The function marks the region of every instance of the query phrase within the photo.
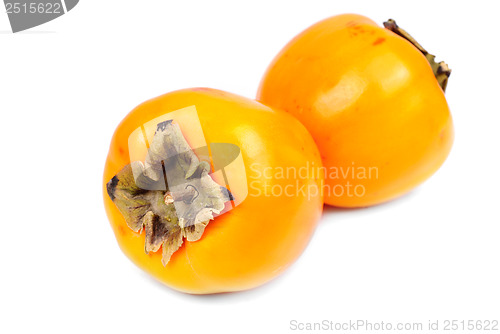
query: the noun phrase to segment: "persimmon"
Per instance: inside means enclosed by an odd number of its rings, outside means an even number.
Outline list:
[[[289,114],[266,106],[256,101],[221,91],[204,88],[194,88],[172,92],[145,102],[131,111],[119,125],[113,136],[105,166],[103,181],[104,201],[107,214],[119,245],[124,253],[138,266],[168,286],[187,293],[202,294],[236,291],[253,288],[267,282],[281,273],[301,254],[311,237],[322,212],[323,200],[321,190],[322,174],[308,171],[321,166],[321,159],[314,141],[303,125]],[[283,175],[284,171],[307,170],[299,174]]]
[[[409,191],[432,175],[443,164],[451,149],[454,135],[451,115],[444,93],[450,70],[444,62],[436,63],[434,58],[392,20],[385,23],[386,28],[381,27],[371,20],[359,15],[347,14],[328,18],[310,27],[291,40],[272,61],[260,84],[256,99],[270,106],[287,111],[299,119],[310,132],[319,148],[325,170],[325,202],[331,205],[343,207],[360,207],[374,205],[391,200]]]

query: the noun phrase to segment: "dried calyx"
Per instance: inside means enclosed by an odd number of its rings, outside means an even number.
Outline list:
[[[123,216],[128,226],[135,232],[145,231],[145,253],[156,252],[162,247],[162,263],[166,265],[174,252],[180,248],[185,237],[188,241],[196,241],[200,239],[209,221],[223,210],[226,202],[232,199],[229,191],[225,188],[218,185],[209,175],[210,165],[204,161],[200,161],[186,141],[177,125],[169,121],[158,123],[157,129],[149,147],[145,162],[135,161],[126,166],[113,177],[107,184],[107,192]]]
[[[444,61],[439,62],[439,63],[435,61],[435,56],[427,52],[411,35],[401,28],[396,24],[395,20],[389,19],[388,21],[383,23],[385,28],[393,32],[407,40],[411,43],[425,56],[428,61],[439,84],[444,92],[446,89],[448,79],[452,71]]]

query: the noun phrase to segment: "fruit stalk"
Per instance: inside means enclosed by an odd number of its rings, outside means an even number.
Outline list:
[[[395,20],[391,19],[383,23],[384,27],[389,30],[402,37],[411,43],[425,56],[428,61],[439,84],[444,92],[445,92],[449,77],[452,71],[444,61],[439,62],[439,63],[435,61],[435,56],[431,54],[425,49],[407,32],[401,28],[396,24]]]

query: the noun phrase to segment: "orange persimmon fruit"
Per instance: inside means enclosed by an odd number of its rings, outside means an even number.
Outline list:
[[[245,290],[261,285],[280,274],[301,254],[311,237],[322,212],[323,200],[321,190],[322,174],[313,172],[285,175],[283,171],[310,170],[321,165],[321,159],[314,141],[303,125],[288,113],[270,108],[258,102],[222,91],[205,88],[192,88],[169,93],[143,103],[130,112],[119,125],[113,136],[105,166],[103,184],[105,208],[118,243],[124,253],[138,266],[163,283],[179,291],[195,294],[205,294]],[[162,220],[169,231],[179,231],[178,226],[172,226],[172,216],[160,217],[166,208],[177,200],[186,208],[199,194],[185,202],[186,194],[170,194],[163,189],[147,191],[130,184],[134,169],[144,168],[143,176],[147,174],[148,163],[153,167],[155,156],[148,151],[158,148],[158,142],[168,146],[176,130],[180,130],[185,140],[195,153],[203,140],[212,151],[207,165],[197,164],[201,156],[182,155],[182,159],[188,159],[188,167],[180,173],[193,174],[196,166],[202,176],[204,167],[211,165],[212,177],[203,181],[208,185],[228,186],[231,202],[225,202],[225,208],[238,201],[234,206],[209,221],[200,238],[195,241],[182,240],[181,234],[176,234],[175,239],[162,229]],[[232,168],[225,152],[220,153],[222,157],[213,156],[216,143],[237,147],[240,153],[239,168]],[[224,178],[215,160],[226,159]],[[151,205],[149,213],[138,212],[145,204]],[[166,256],[159,248],[174,247]],[[171,132],[160,138],[161,132],[170,127]],[[164,170],[170,169],[168,162],[162,162]],[[133,159],[144,162],[132,167]],[[185,146],[184,142],[177,142],[175,147]],[[186,108],[197,112],[183,113]],[[209,207],[212,202],[199,204]],[[196,188],[185,186],[186,191]],[[161,124],[158,120],[168,120]],[[171,185],[167,175],[169,190]]]
[[[291,40],[273,60],[263,78],[256,99],[269,106],[287,111],[301,121],[312,135],[320,151],[326,175],[324,194],[326,204],[343,207],[364,207],[388,201],[402,195],[421,183],[437,171],[448,155],[453,141],[453,123],[444,93],[450,71],[444,63],[434,63],[434,56],[430,55],[392,20],[385,23],[386,28],[381,27],[371,20],[360,15],[346,14],[326,19],[310,27]]]

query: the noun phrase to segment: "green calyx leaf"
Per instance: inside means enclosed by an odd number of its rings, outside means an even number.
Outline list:
[[[210,165],[204,161],[200,161],[186,141],[178,126],[170,121],[166,121],[158,124],[155,134],[151,143],[144,163],[140,161],[135,161],[125,167],[120,171],[108,182],[107,187],[108,194],[124,218],[129,228],[138,233],[145,231],[145,253],[156,252],[162,247],[162,262],[165,266],[169,261],[173,253],[181,247],[185,238],[189,241],[196,241],[201,238],[208,223],[225,208],[225,202],[232,200],[231,195],[227,189],[217,184],[209,175]]]

